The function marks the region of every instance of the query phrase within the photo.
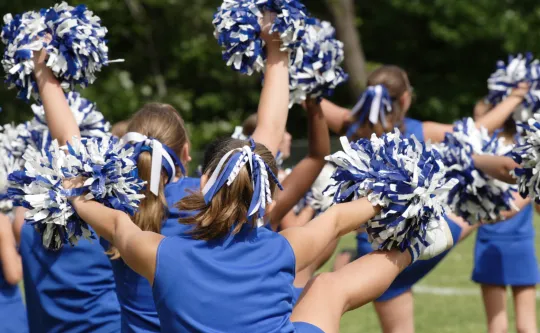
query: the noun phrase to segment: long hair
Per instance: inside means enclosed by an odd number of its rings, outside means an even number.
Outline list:
[[[233,234],[238,233],[245,224],[255,228],[257,221],[247,218],[249,206],[254,192],[251,179],[251,172],[247,166],[243,166],[235,180],[229,186],[225,185],[215,194],[209,203],[205,202],[204,196],[201,191],[195,192],[179,201],[175,206],[181,211],[196,211],[195,215],[180,218],[179,223],[192,226],[192,235],[195,239],[210,240],[224,237],[232,230]],[[249,141],[227,138],[215,142],[208,147],[203,162],[203,173],[208,176],[213,173],[221,159],[229,152],[234,149],[240,148],[249,145]],[[273,155],[263,144],[256,144],[254,152],[260,156],[274,174],[277,174],[277,166]],[[270,192],[274,192],[276,185],[270,181]]]
[[[126,132],[136,132],[157,140],[170,148],[180,157],[185,144],[189,142],[183,119],[173,107],[167,104],[155,103],[150,103],[143,106],[131,119]],[[139,210],[132,219],[134,223],[144,231],[160,232],[162,223],[168,214],[168,208],[164,190],[168,177],[166,171],[162,169],[159,185],[159,191],[157,196],[150,192],[149,186],[146,186],[144,193],[145,197],[141,202]],[[151,175],[152,155],[150,152],[142,152],[137,161],[138,173],[140,178],[144,180],[149,184]],[[111,248],[108,253],[115,259],[119,257],[119,253],[115,248]],[[176,170],[176,175],[181,175],[181,170]]]

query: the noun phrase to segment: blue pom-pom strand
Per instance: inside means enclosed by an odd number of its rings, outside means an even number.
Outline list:
[[[297,0],[225,0],[214,16],[213,24],[215,28],[214,35],[223,49],[223,58],[234,70],[250,75],[254,72],[262,72],[266,58],[264,48],[265,42],[259,37],[262,30],[260,23],[265,10],[275,12],[277,16],[270,31],[279,33],[282,44],[282,50],[294,51],[300,44],[305,32],[306,21],[308,17],[304,4]]]
[[[331,96],[336,87],[347,80],[348,76],[340,66],[344,59],[343,43],[335,38],[335,31],[330,22],[314,20],[306,26],[306,32],[301,44],[296,50],[295,59],[292,60],[289,67],[290,81],[290,108],[294,104],[303,102],[308,97],[319,99],[324,96]]]
[[[19,90],[18,97],[26,101],[33,97],[39,100],[39,96],[37,86],[32,74],[34,69],[33,52],[45,49],[48,55],[46,63],[60,82],[64,90],[74,90],[75,86],[85,87],[94,82],[96,78],[96,73],[109,63],[107,42],[105,38],[107,30],[101,23],[100,18],[96,16],[83,5],[73,7],[63,2],[48,9],[43,9],[38,12],[31,11],[15,16],[8,14],[4,16],[4,26],[2,30],[1,38],[6,47],[3,57],[2,63],[6,76],[6,82],[10,88],[15,88]],[[50,42],[45,42],[46,35],[50,35]]]
[[[508,62],[498,61],[496,71],[492,74],[488,80],[488,87],[489,93],[487,99],[490,104],[496,105],[509,96],[512,90],[517,87],[519,83],[526,82],[530,84],[530,90],[525,96],[523,103],[515,112],[514,117],[518,120],[524,121],[529,118],[540,109],[540,61],[533,59],[532,53],[528,53],[524,56],[520,54],[515,57],[511,55],[508,58]]]
[[[445,168],[441,161],[438,151],[428,143],[420,142],[413,137],[409,139],[402,137],[400,131],[395,128],[394,132],[388,133],[379,138],[373,135],[371,140],[362,139],[350,144],[345,137],[341,138],[343,150],[326,158],[337,166],[333,177],[336,183],[327,189],[329,194],[334,194],[334,201],[340,203],[366,196],[371,203],[382,207],[382,211],[367,224],[367,231],[373,246],[380,249],[398,248],[404,252],[412,243],[419,242],[427,246],[429,242],[426,238],[426,232],[429,225],[440,221],[445,211],[448,192],[458,181],[445,179]]]
[[[366,117],[373,125],[381,122],[384,128],[388,128],[388,125],[386,121],[386,115],[393,111],[392,106],[392,100],[386,87],[382,85],[376,85],[374,86],[368,86],[356,104],[351,111],[351,115],[355,118],[355,122],[347,129],[347,137],[352,138],[358,129],[364,124]]]
[[[448,196],[448,203],[454,213],[463,218],[470,223],[492,223],[504,219],[502,212],[518,209],[513,203],[514,187],[491,177],[476,169],[472,156],[485,154],[499,156],[504,156],[511,152],[513,145],[505,142],[503,138],[498,138],[496,133],[490,136],[485,128],[478,129],[471,117],[454,123],[454,129],[452,133],[446,133],[444,141],[438,147],[441,154],[442,162],[447,166],[445,177],[449,179],[454,179],[459,182],[450,192]]]

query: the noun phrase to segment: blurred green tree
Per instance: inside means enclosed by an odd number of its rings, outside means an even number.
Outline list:
[[[126,119],[147,101],[160,101],[170,103],[176,107],[189,124],[193,146],[199,147],[218,135],[230,134],[235,126],[256,109],[260,90],[260,79],[256,74],[250,77],[239,75],[226,67],[221,57],[221,52],[213,36],[212,17],[221,0],[72,0],[73,5],[84,3],[100,17],[109,31],[110,59],[125,59],[124,63],[112,64],[103,71],[94,85],[82,91],[86,97],[96,102],[99,108],[111,122]],[[486,78],[494,69],[496,60],[504,58],[508,52],[540,51],[534,42],[540,33],[540,6],[531,0],[481,0],[473,2],[462,0],[438,0],[432,1],[402,0],[356,1],[351,7],[355,15],[349,15],[345,25],[341,22],[339,13],[333,5],[352,5],[352,0],[304,1],[314,16],[339,23],[338,33],[343,40],[355,40],[346,31],[356,31],[362,42],[359,48],[369,62],[364,68],[357,63],[348,64],[347,68],[362,68],[366,72],[376,63],[393,63],[403,66],[409,73],[418,94],[418,100],[410,113],[417,118],[449,122],[458,117],[469,114],[475,99],[486,93]],[[3,121],[21,121],[31,117],[30,106],[15,99],[15,93],[2,86],[0,90],[0,104],[3,108]],[[0,2],[0,13],[19,13],[52,5],[52,0],[19,0]],[[353,105],[360,90],[355,82],[361,82],[366,75],[355,69],[353,84],[343,85],[331,99],[343,105]],[[304,127],[296,125],[305,122],[304,113],[296,108],[290,114],[291,125],[289,129],[296,137],[305,135]],[[351,61],[356,62],[359,57],[353,55]]]

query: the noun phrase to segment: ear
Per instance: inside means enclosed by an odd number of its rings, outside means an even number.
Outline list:
[[[200,186],[201,192],[208,181],[209,178],[208,177],[206,174],[203,174],[200,179]]]
[[[192,159],[190,155],[190,146],[188,142],[186,142],[183,147],[182,150],[182,152],[180,158],[185,164],[189,163]]]

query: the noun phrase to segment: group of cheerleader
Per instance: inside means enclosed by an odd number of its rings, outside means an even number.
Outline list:
[[[258,109],[232,137],[219,138],[206,147],[198,177],[190,177],[191,145],[183,118],[170,104],[147,103],[109,131],[99,116],[74,112],[76,98],[65,92],[85,78],[88,85],[97,66],[84,62],[65,68],[54,60],[67,58],[63,37],[51,25],[76,30],[77,39],[88,30],[77,30],[77,24],[97,24],[85,8],[60,5],[48,10],[9,18],[1,38],[8,44],[3,63],[10,83],[19,90],[22,98],[34,97],[38,102],[34,111],[40,130],[5,126],[0,142],[7,156],[18,160],[2,181],[10,185],[4,198],[12,204],[0,216],[0,332],[339,332],[341,315],[373,301],[384,332],[414,332],[412,286],[431,271],[463,239],[478,229],[473,280],[481,284],[490,332],[504,332],[507,328],[505,286],[513,286],[518,332],[536,332],[535,287],[539,277],[534,249],[533,204],[515,193],[514,209],[501,210],[499,204],[481,206],[475,216],[464,201],[453,212],[440,202],[458,180],[433,178],[446,170],[431,143],[444,142],[459,126],[417,121],[406,116],[412,102],[412,88],[406,72],[397,66],[382,66],[370,74],[365,91],[351,111],[322,98],[340,82],[342,70],[313,64],[300,65],[297,41],[305,38],[315,45],[303,51],[305,63],[317,48],[334,51],[332,60],[343,56],[327,45],[340,45],[325,35],[325,49],[315,42],[312,31],[292,31],[305,9],[296,1],[275,0],[263,5],[250,1],[225,1],[213,23],[227,63],[241,72],[265,71]],[[523,81],[509,88],[506,96],[494,105],[480,101],[475,109],[473,127],[482,127],[512,142],[518,135],[512,115],[529,97],[533,86]],[[301,102],[307,117],[308,154],[290,170],[283,169],[283,161],[290,156],[291,137],[286,128],[290,102]],[[509,172],[521,166],[509,157],[485,154],[473,149],[467,156],[474,161],[474,170],[505,190],[503,182],[516,183]],[[340,237],[356,232],[358,248],[338,254],[333,272],[315,274],[334,253]],[[104,47],[95,47],[103,35],[89,32],[91,61],[104,57]],[[331,156],[330,131],[342,136],[343,150]],[[15,37],[25,29],[37,28],[43,19],[43,28],[26,39]],[[367,164],[366,159],[375,161],[400,159],[400,163]],[[90,53],[81,52],[68,60],[78,62]],[[16,284],[24,280],[24,304]],[[67,25],[61,18],[84,17]],[[376,181],[393,172],[402,176]],[[259,26],[259,31],[244,28],[248,24]],[[496,224],[492,216],[508,220]],[[487,226],[467,220],[490,222]],[[250,47],[240,48],[247,39]]]

